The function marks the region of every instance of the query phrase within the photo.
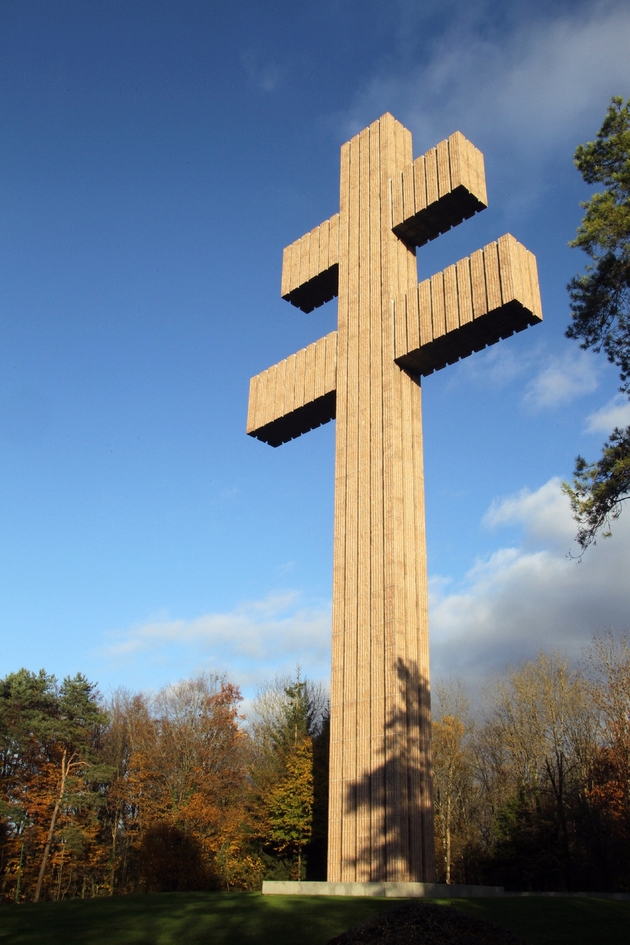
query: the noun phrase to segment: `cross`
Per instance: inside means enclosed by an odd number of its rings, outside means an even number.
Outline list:
[[[307,313],[338,295],[338,329],[251,379],[246,432],[275,447],[336,417],[328,881],[435,881],[431,762],[427,584],[420,378],[542,320],[535,256],[508,234],[417,285],[415,249],[487,207],[483,155],[458,131],[412,162],[412,133],[387,113],[341,147],[340,211],[284,250],[281,297]]]

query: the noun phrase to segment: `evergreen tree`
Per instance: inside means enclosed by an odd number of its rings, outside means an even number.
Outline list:
[[[38,675],[23,669],[0,680],[0,786],[5,828],[8,875],[15,878],[16,887],[15,898],[33,889],[33,901],[38,901],[52,881],[48,874],[50,861],[57,871],[56,884],[60,891],[65,859],[73,859],[75,868],[87,865],[88,851],[98,832],[98,810],[102,801],[101,783],[108,781],[109,769],[101,764],[98,753],[99,732],[107,720],[96,687],[81,674],[65,678],[61,684],[42,670]]]
[[[568,287],[571,300],[572,321],[566,333],[568,337],[580,340],[582,349],[604,350],[608,360],[618,368],[621,381],[620,391],[630,397],[630,99],[625,105],[621,97],[612,100],[596,140],[577,147],[574,162],[587,184],[603,184],[605,189],[595,194],[583,205],[586,211],[572,246],[582,248],[593,261],[584,273],[573,278]],[[619,516],[623,502],[630,496],[630,425],[624,429],[615,428],[604,445],[600,459],[590,463],[579,455],[576,460],[573,482],[565,485],[578,526],[577,539],[583,551],[594,542],[601,531],[605,537],[610,535],[611,522]]]
[[[267,878],[303,879],[305,875],[304,853],[313,836],[314,782],[313,771],[313,740],[321,733],[327,704],[320,690],[300,677],[299,670],[294,680],[278,680],[260,693],[255,706],[255,715],[251,728],[253,757],[250,772],[251,784],[248,801],[248,829],[252,840],[259,848],[259,855]],[[318,750],[318,770],[321,763]]]

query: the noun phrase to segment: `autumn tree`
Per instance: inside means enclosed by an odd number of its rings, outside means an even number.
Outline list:
[[[478,797],[479,788],[475,781],[474,752],[473,747],[474,727],[470,712],[470,705],[462,686],[455,684],[437,686],[436,691],[438,709],[432,721],[432,756],[433,760],[436,855],[440,880],[450,884],[455,873],[457,882],[467,882],[467,852],[477,839]]]
[[[73,827],[65,838],[74,837],[75,847],[81,848],[77,841],[81,831],[81,814],[88,814],[88,821],[83,825],[83,830],[95,827],[93,813],[99,802],[99,795],[91,789],[95,782],[108,779],[109,773],[101,766],[97,751],[100,731],[108,719],[100,704],[100,697],[94,683],[90,683],[83,674],[77,673],[75,677],[66,677],[58,689],[56,711],[44,731],[43,747],[47,761],[46,766],[52,780],[57,782],[34,897],[35,902],[39,901],[60,813],[66,808],[67,813],[72,812]]]
[[[173,869],[159,877],[155,867],[155,849],[170,848],[179,859],[177,888],[211,888],[221,885],[219,863],[221,851],[236,829],[240,818],[245,769],[238,707],[241,697],[238,690],[221,675],[206,674],[164,688],[148,703],[146,713],[139,715],[135,731],[131,732],[126,777],[127,804],[134,803],[135,834],[134,855],[139,861],[138,869],[152,889],[170,889],[174,874]],[[192,855],[193,848],[199,851],[199,857]],[[203,875],[199,863],[205,864]],[[176,832],[182,836],[176,841]]]
[[[599,713],[600,732],[587,787],[587,797],[592,814],[593,858],[608,887],[628,888],[630,884],[630,747],[630,640],[627,636],[610,632],[596,636],[586,653],[586,664],[589,672],[590,692],[595,706]]]
[[[572,246],[582,248],[592,260],[584,273],[573,278],[569,284],[572,318],[566,336],[579,340],[583,349],[603,350],[609,361],[619,369],[621,383],[620,392],[630,396],[630,101],[613,98],[596,140],[577,147],[574,162],[587,184],[601,184],[605,187],[584,203],[585,213]],[[623,503],[630,494],[630,427],[614,429],[604,444],[600,458],[590,463],[579,455],[576,460],[573,482],[565,486],[578,527],[577,539],[583,551],[594,542],[599,533],[609,537],[611,522],[619,516]]]
[[[14,898],[19,901],[25,865],[30,868],[30,854],[35,845],[34,833],[37,828],[30,815],[34,814],[29,800],[37,795],[44,760],[40,736],[55,710],[55,678],[42,670],[36,674],[23,669],[0,680],[0,814],[3,825],[2,838],[3,892],[11,882],[15,888]]]
[[[135,861],[135,851],[139,843],[139,815],[140,799],[135,792],[136,782],[132,776],[131,760],[134,752],[145,742],[152,724],[148,697],[120,688],[112,694],[107,704],[109,723],[103,733],[101,748],[102,759],[111,769],[111,777],[101,815],[102,832],[101,843],[107,850],[107,886],[109,894],[134,890],[138,878],[134,871]]]
[[[21,670],[0,681],[0,735],[3,751],[2,791],[3,807],[14,843],[13,860],[17,857],[16,840],[20,838],[20,854],[16,884],[34,887],[32,895],[35,902],[39,900],[46,885],[52,883],[47,874],[50,861],[57,869],[57,895],[60,891],[65,859],[86,866],[83,855],[98,831],[98,811],[101,801],[98,785],[108,778],[108,772],[99,761],[98,752],[100,731],[106,720],[95,684],[91,683],[81,674],[65,678],[59,686],[55,678],[41,671],[38,675]]]

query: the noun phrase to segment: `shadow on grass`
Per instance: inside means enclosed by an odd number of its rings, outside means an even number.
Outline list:
[[[231,945],[252,945],[258,943],[320,945],[359,921],[397,903],[398,901],[327,899],[307,897],[264,897],[257,893],[171,893],[140,896],[125,896],[102,899],[0,907],[0,945],[109,945]]]
[[[365,918],[400,904],[400,900],[354,899],[331,897],[264,897],[256,893],[173,893],[19,906],[0,906],[0,945],[137,945],[291,945],[324,945],[329,939]],[[535,945],[590,945],[601,942],[607,945],[628,945],[630,920],[630,903],[594,899],[507,898],[497,899],[448,900],[451,904],[510,929]]]

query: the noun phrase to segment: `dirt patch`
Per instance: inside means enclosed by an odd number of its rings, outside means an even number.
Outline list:
[[[451,906],[415,901],[374,916],[329,941],[326,945],[526,945],[525,941],[511,932],[501,928],[488,921],[471,916]]]

